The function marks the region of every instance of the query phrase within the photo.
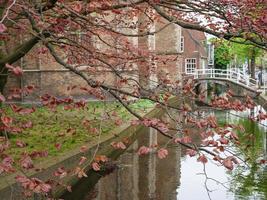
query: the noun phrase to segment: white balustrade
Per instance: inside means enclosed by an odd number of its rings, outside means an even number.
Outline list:
[[[252,89],[258,90],[258,85],[256,79],[254,79],[250,77],[246,74],[237,69],[216,69],[213,68],[209,69],[194,69],[196,70],[192,73],[186,75],[193,76],[195,80],[196,79],[213,79],[226,80],[234,82],[242,86],[251,88]],[[264,91],[266,86],[264,81]]]

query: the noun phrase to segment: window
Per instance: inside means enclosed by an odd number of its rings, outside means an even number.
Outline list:
[[[187,58],[185,61],[185,71],[187,74],[191,74],[195,72],[196,66],[196,58]]]
[[[71,32],[69,36],[72,41],[72,42],[76,42],[80,44],[86,41],[86,32],[83,32],[79,30],[74,32]]]
[[[90,54],[86,51],[80,51],[81,48],[91,49],[92,47],[92,42],[91,35],[87,34],[87,32],[79,30],[75,31],[70,31],[67,33],[68,43],[70,43],[68,51],[66,53],[66,58],[68,63],[72,65],[85,65],[87,62],[88,64],[88,54]]]
[[[180,52],[184,52],[184,37],[182,35],[181,37],[180,40],[181,38],[180,45]]]

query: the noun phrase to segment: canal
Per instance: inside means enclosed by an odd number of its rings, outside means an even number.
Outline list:
[[[197,161],[197,157],[189,157],[186,153],[186,149],[177,144],[169,143],[167,139],[151,128],[142,128],[138,137],[133,143],[114,163],[115,165],[111,167],[105,175],[97,173],[91,174],[87,179],[83,179],[74,187],[72,193],[66,192],[61,198],[72,200],[131,200],[147,200],[151,199],[156,200],[205,200],[209,199],[220,200],[245,200],[249,199],[263,200],[267,200],[267,166],[257,164],[262,159],[266,159],[266,140],[267,122],[263,120],[260,124],[249,119],[252,116],[256,116],[259,110],[263,111],[262,107],[258,106],[253,109],[244,112],[228,111],[198,111],[198,114],[203,116],[212,114],[216,115],[220,125],[230,124],[241,125],[245,128],[245,132],[236,132],[240,141],[240,145],[230,145],[228,150],[234,153],[242,160],[246,160],[246,164],[240,163],[234,170],[230,171],[209,159],[208,163],[204,165]],[[138,156],[137,151],[140,146],[150,146],[154,144],[167,145],[169,156],[161,161],[155,152],[144,156]],[[199,130],[191,128],[194,143],[200,144]],[[168,117],[165,113],[161,118],[168,121]]]

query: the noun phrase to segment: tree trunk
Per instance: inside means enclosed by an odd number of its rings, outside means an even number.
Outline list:
[[[251,70],[251,78],[255,79],[255,67],[256,53],[254,48],[252,49],[251,60],[251,66],[250,64]]]
[[[1,75],[0,84],[0,90],[1,94],[3,94],[4,88],[7,81],[7,75]]]
[[[7,67],[6,69],[4,65],[0,65],[0,73],[1,71],[0,76],[0,93],[3,94],[4,88],[6,84],[7,80]],[[1,130],[0,129],[0,134],[1,136],[5,135],[5,132]],[[0,102],[0,110],[2,107],[2,102]],[[0,120],[0,125],[1,127],[2,123]],[[2,114],[0,112],[0,118]]]
[[[5,69],[5,65],[0,65],[0,73],[1,71],[0,76],[0,93],[3,93],[5,85],[6,84],[8,75],[7,76],[8,71],[6,67]]]

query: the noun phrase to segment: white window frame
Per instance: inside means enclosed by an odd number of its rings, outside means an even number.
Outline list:
[[[180,52],[184,52],[184,46],[185,48],[184,43],[185,39],[184,41],[184,36],[181,36],[180,41]]]
[[[85,34],[87,33],[79,30],[75,31],[71,31],[70,34],[76,37],[77,37],[77,42],[80,43],[82,42],[82,39],[83,35],[87,35]]]
[[[194,74],[195,72],[196,67],[197,69],[197,59],[195,58],[186,58],[185,61],[185,73],[188,74]]]
[[[84,39],[83,40],[83,36],[87,34],[87,32],[80,30],[82,29],[78,29],[75,31],[70,31],[69,33],[70,35],[68,36],[73,36],[73,38],[71,38],[74,42],[81,43],[82,43]],[[69,54],[64,58],[64,61],[67,62]],[[72,65],[74,65],[72,66],[78,65],[75,61]],[[83,68],[85,67],[80,66]]]

